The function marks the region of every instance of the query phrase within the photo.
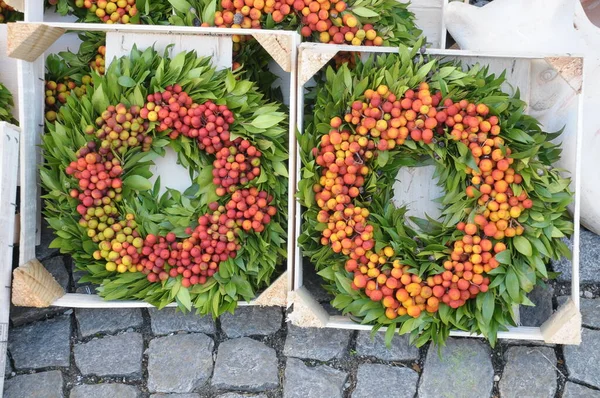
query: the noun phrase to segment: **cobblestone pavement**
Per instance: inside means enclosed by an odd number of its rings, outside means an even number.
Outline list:
[[[233,315],[226,315],[215,322],[210,318],[182,314],[173,310],[123,309],[84,310],[52,309],[12,309],[4,396],[10,398],[111,398],[148,397],[199,398],[282,397],[317,398],[340,397],[456,398],[509,397],[554,398],[600,397],[600,301],[598,289],[600,274],[587,268],[600,266],[597,254],[600,238],[584,230],[582,238],[582,267],[586,265],[582,287],[583,341],[580,346],[558,346],[516,341],[501,341],[494,349],[480,339],[449,339],[440,356],[436,347],[428,346],[418,349],[409,345],[406,337],[395,336],[391,349],[386,349],[381,332],[372,339],[369,332],[323,329],[305,329],[286,325],[284,309],[275,308],[240,307]],[[522,313],[531,326],[545,319],[569,293],[569,285],[566,279],[533,292],[529,297],[538,304],[536,311]],[[37,255],[63,286],[71,291],[82,290],[87,287],[77,283],[78,274],[72,275],[69,260],[46,248],[39,251]],[[325,302],[327,295],[314,293]],[[309,281],[307,285],[318,286],[318,281]],[[569,264],[554,264],[557,270]]]

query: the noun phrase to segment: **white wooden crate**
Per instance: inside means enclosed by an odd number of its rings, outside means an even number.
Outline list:
[[[0,224],[3,228],[0,228],[0,281],[2,288],[0,295],[0,357],[0,369],[4,371],[5,364],[9,323],[10,299],[10,285],[12,269],[16,196],[18,175],[17,170],[19,150],[19,128],[9,123],[0,122]],[[3,371],[0,375],[0,391],[3,391],[4,377]]]
[[[571,298],[540,327],[515,327],[506,332],[498,332],[498,338],[505,339],[541,340],[551,343],[578,344],[580,340],[581,316],[579,310],[579,261],[580,165],[582,141],[581,126],[583,59],[579,57],[538,55],[522,55],[446,50],[428,50],[428,54],[437,58],[461,60],[464,64],[479,64],[489,66],[490,72],[498,74],[506,69],[506,80],[512,87],[506,85],[505,89],[519,88],[523,100],[535,104],[525,112],[535,116],[548,131],[555,131],[566,126],[560,140],[564,141],[563,147],[576,152],[577,166],[572,186],[575,192],[573,217],[574,221]],[[299,326],[336,328],[359,330],[370,330],[371,326],[358,324],[348,317],[331,315],[316,301],[303,283],[303,258],[301,248],[296,244],[294,282],[294,290],[288,298],[288,305],[294,305],[294,310],[288,318]],[[439,188],[431,183],[433,173],[431,168],[402,168],[398,178],[413,182],[410,190],[396,189],[394,200],[398,204],[409,203],[409,214],[423,217],[424,213],[439,214],[437,207],[431,200],[439,196]],[[298,58],[298,128],[301,135],[303,131],[303,113],[305,89],[312,76],[317,72],[339,51],[357,51],[353,46],[335,46],[305,43],[300,46]],[[396,48],[367,48],[360,49],[364,56],[381,53],[398,53]],[[295,212],[296,222],[295,239],[300,236],[301,218],[301,206],[297,202]],[[296,152],[296,181],[300,180],[301,163],[300,156]],[[451,336],[471,336],[467,332],[451,331]],[[549,73],[557,78],[548,79]],[[542,97],[546,101],[540,106]]]
[[[409,9],[415,14],[416,20],[416,24],[423,32],[432,48],[445,48],[446,38],[446,30],[443,17],[445,7],[449,0],[397,0],[402,3],[409,3]],[[75,22],[76,18],[70,15],[62,16],[50,8],[40,12],[39,10],[44,10],[43,0],[27,0],[24,5],[26,18],[27,21],[35,21],[52,23],[57,22],[66,23]]]
[[[289,120],[289,140],[290,153],[295,153],[296,99],[296,62],[299,37],[295,32],[165,26],[120,25],[65,23],[38,23],[22,22],[9,25],[9,56],[17,58],[19,67],[18,73],[20,93],[22,139],[21,144],[21,218],[19,266],[35,259],[35,244],[36,226],[41,215],[39,199],[38,166],[41,162],[41,155],[38,146],[43,133],[44,113],[43,97],[45,52],[68,31],[107,31],[107,55],[118,56],[129,53],[130,47],[134,42],[141,49],[154,45],[163,49],[170,43],[178,44],[180,50],[195,50],[201,55],[212,56],[216,67],[223,68],[231,65],[232,43],[231,36],[235,34],[253,36],[272,56],[275,62],[288,74],[289,86],[284,94],[290,107]],[[150,307],[147,303],[139,301],[106,301],[96,295],[89,295],[68,293],[52,302],[52,306],[97,308]],[[258,298],[249,303],[240,303],[240,305],[285,305],[287,292],[292,282],[292,272],[287,272],[269,286]],[[289,212],[293,211],[294,204],[292,178],[290,178],[289,201]],[[295,176],[295,162],[289,162],[289,176]],[[293,253],[294,241],[290,239],[288,243],[288,252]],[[294,225],[289,223],[288,235],[292,236]]]

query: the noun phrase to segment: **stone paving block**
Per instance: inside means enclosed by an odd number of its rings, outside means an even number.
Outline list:
[[[215,334],[215,324],[211,316],[200,316],[193,313],[189,313],[185,314],[173,308],[164,308],[160,310],[152,307],[149,311],[151,318],[151,324],[152,330],[155,335],[164,335],[180,331],[189,332],[196,332],[208,334]]]
[[[571,382],[567,381],[563,393],[562,398],[600,398],[600,391],[591,389],[587,387]]]
[[[582,316],[582,325],[586,327],[596,328],[600,328],[600,298],[592,299],[580,298],[580,309]],[[569,296],[559,296],[557,300],[559,306],[565,303]]]
[[[284,348],[284,355],[294,357],[324,361],[328,361],[334,358],[338,358],[342,357],[346,354],[348,347],[351,331],[338,329],[326,328],[304,328],[298,327],[288,324],[288,332]]]
[[[70,363],[70,350],[71,320],[69,316],[59,316],[52,319],[38,322],[10,330],[8,348],[14,361],[15,368],[20,370],[25,369],[34,369],[57,366],[60,367],[68,367]]]
[[[67,309],[59,307],[36,308],[28,307],[19,307],[11,305],[10,317],[14,327],[44,319],[49,316],[64,313]],[[68,291],[69,279],[69,275],[65,265],[65,258],[61,256],[58,256],[47,259],[42,262],[45,267],[65,290]]]
[[[461,339],[449,338],[441,352],[441,359],[438,353],[438,347],[430,344],[424,366],[424,370],[421,376],[418,392],[420,397],[451,398],[456,397],[457,392],[461,392],[460,398],[472,398],[490,397],[492,391],[494,372],[491,360],[491,352],[488,346],[475,339]]]
[[[352,394],[352,398],[373,398],[376,391],[381,391],[382,387],[382,381],[387,386],[385,394],[385,398],[413,398],[417,390],[417,385],[419,377],[418,373],[411,369],[403,367],[395,367],[387,365],[377,364],[362,364],[358,367],[356,387]],[[387,384],[388,381],[393,381],[391,385]]]
[[[68,398],[139,398],[141,394],[138,388],[134,386],[124,384],[112,383],[105,383],[107,384],[84,385],[80,385],[73,387]]]
[[[581,228],[580,239],[580,261],[579,272],[580,283],[593,283],[600,282],[600,261],[597,260],[600,258],[600,236],[597,235],[584,228]],[[571,281],[572,275],[572,268],[571,261],[563,258],[559,261],[552,261],[552,265],[554,270],[561,273],[558,277],[558,281]],[[572,242],[563,238],[563,239],[572,251]]]
[[[595,387],[600,388],[600,331],[592,330],[584,328],[582,332],[582,342],[580,346],[572,345],[567,345],[563,347],[564,355],[567,369],[569,373],[569,379],[579,382],[585,383]]]
[[[372,339],[370,331],[360,331],[357,338],[356,347],[357,354],[363,356],[370,356],[387,361],[409,361],[419,359],[419,349],[409,344],[409,335],[395,335],[389,348],[385,345],[385,333],[378,332]]]
[[[44,372],[32,374],[19,375],[5,381],[4,388],[4,397],[9,398],[64,398],[63,389],[63,377],[61,371],[56,370],[52,371]]]
[[[150,398],[201,398],[200,394],[194,393],[181,393],[183,394],[175,393],[158,393],[156,394],[152,394],[151,393]]]
[[[519,306],[521,325],[524,326],[540,326],[549,318],[553,311],[553,305],[552,300],[554,292],[552,288],[548,284],[546,287],[536,286],[527,296],[535,305],[535,307],[527,306]]]
[[[517,347],[510,347],[505,354],[506,364],[503,371],[499,386],[500,393],[503,398],[518,398],[529,396],[538,398],[549,397],[554,397],[557,389],[556,358],[554,350],[548,347]]]
[[[13,371],[8,355],[6,355],[5,358],[5,366],[4,373],[5,377],[6,377],[10,376]]]
[[[146,352],[148,356],[148,389],[152,392],[175,393],[188,393],[201,386],[208,380],[213,370],[213,352],[214,344],[212,338],[200,333],[180,334],[156,338],[150,341],[149,347]]]
[[[280,307],[271,307],[246,306],[235,309],[235,314],[226,313],[222,315],[220,319],[221,323],[221,328],[229,338],[235,338],[256,335],[269,335],[278,331],[281,327],[283,315]]]
[[[230,392],[232,393],[227,393],[220,395],[217,396],[217,398],[267,398],[267,395],[263,394],[240,394],[242,393]]]
[[[344,372],[325,365],[321,365],[316,367],[307,367],[301,360],[294,358],[287,358],[286,365],[284,387],[283,398],[341,398],[348,375]]]
[[[83,375],[112,376],[140,378],[142,373],[143,339],[140,333],[129,332],[114,336],[107,336],[102,338],[94,339],[86,343],[82,343],[74,345],[74,351],[75,363]]]
[[[269,390],[277,387],[279,383],[278,372],[278,362],[275,350],[258,341],[244,337],[237,339],[229,340],[219,344],[217,358],[212,379],[212,387],[223,390],[234,390],[252,392],[259,392]]]
[[[112,309],[108,308],[94,309],[84,309],[75,309],[75,315],[82,337],[87,337],[92,336],[98,333],[112,333],[130,328],[136,328],[142,326],[143,321],[141,309],[137,308]]]

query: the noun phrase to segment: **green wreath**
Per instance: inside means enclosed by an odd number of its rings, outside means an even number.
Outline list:
[[[81,98],[70,97],[61,109],[56,124],[48,123],[43,142],[45,162],[41,170],[42,185],[47,191],[44,210],[47,220],[58,236],[51,245],[73,256],[76,267],[88,273],[82,280],[100,285],[99,294],[107,300],[124,299],[144,300],[160,308],[175,301],[182,310],[196,308],[199,313],[217,316],[236,307],[238,300],[251,300],[257,291],[268,284],[285,256],[287,181],[285,116],[276,104],[265,102],[253,83],[239,78],[230,70],[215,71],[209,58],[197,58],[196,53],[180,53],[171,60],[150,48],[142,52],[134,48],[129,56],[113,62],[104,77],[92,72],[93,84]],[[180,165],[188,169],[193,184],[183,193],[169,189],[159,196],[160,180],[150,184],[152,160],[164,155],[167,145],[176,151]]]
[[[562,177],[551,165],[559,159],[560,149],[550,141],[561,133],[544,133],[535,119],[523,113],[525,105],[517,93],[512,97],[500,90],[505,75],[495,76],[479,65],[464,69],[458,62],[429,61],[417,51],[401,47],[398,55],[371,57],[363,63],[358,60],[354,71],[345,66],[336,71],[327,68],[325,83],[317,89],[313,120],[299,137],[303,165],[299,191],[300,203],[306,207],[299,244],[325,281],[327,289],[334,295],[333,306],[362,324],[388,327],[386,337],[389,342],[398,328],[400,334],[409,333],[411,342],[420,346],[431,340],[442,345],[452,328],[483,335],[494,345],[498,332],[516,323],[512,305],[534,305],[525,295],[549,276],[545,264],[549,259],[571,255],[560,238],[573,232],[573,224],[567,213],[567,206],[572,200],[568,179]],[[436,165],[435,177],[445,193],[437,201],[443,209],[440,219],[409,217],[420,229],[406,225],[406,207],[396,208],[392,203],[394,181],[400,167]]]

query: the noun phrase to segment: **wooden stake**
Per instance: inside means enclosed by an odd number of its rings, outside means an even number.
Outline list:
[[[574,89],[576,93],[581,93],[583,82],[583,58],[565,57],[546,57],[545,61],[552,66],[565,81]]]
[[[338,51],[334,45],[332,49],[322,47],[315,49],[308,47],[299,47],[298,68],[298,86],[301,87],[306,83],[328,62],[337,54]]]
[[[24,2],[26,0],[4,0],[5,3],[10,6],[14,8],[16,11],[23,12],[25,11]]]
[[[252,302],[253,305],[264,306],[276,306],[285,307],[287,303],[288,286],[287,281],[287,272],[285,272],[276,280],[263,292],[254,300]]]
[[[65,295],[65,291],[54,278],[36,258],[16,268],[13,272],[12,299],[12,303],[17,306],[37,307],[40,308],[48,307],[57,299]]]
[[[323,307],[315,300],[305,286],[303,286],[298,289],[289,293],[288,296],[288,303],[293,305],[293,311],[288,315],[287,320],[296,326],[307,327],[313,327],[322,328],[327,326],[330,317]]]
[[[559,307],[557,311],[552,314],[550,318],[541,325],[540,329],[546,343],[579,345],[581,342],[581,336],[582,318],[579,310],[572,299],[573,298],[569,298],[566,303]]]
[[[33,62],[39,57],[61,36],[65,33],[64,29],[49,26],[37,23],[10,23],[8,26],[8,56],[14,58],[26,61]]]
[[[291,36],[282,36],[270,34],[253,33],[252,35],[280,66],[285,72],[291,72],[292,68],[292,60],[291,54],[293,50],[293,40]]]

